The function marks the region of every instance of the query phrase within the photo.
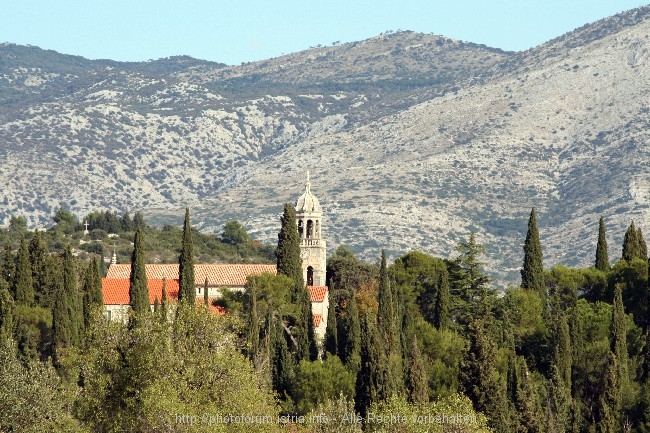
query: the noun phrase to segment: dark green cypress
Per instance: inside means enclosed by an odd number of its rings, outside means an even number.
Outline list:
[[[12,290],[16,304],[21,305],[26,305],[30,306],[34,304],[34,291],[32,275],[32,271],[27,244],[24,238],[21,241],[16,260],[16,269],[13,287]]]
[[[336,310],[337,304],[334,292],[333,287],[330,287],[328,293],[328,305],[327,326],[324,341],[324,349],[327,355],[338,355],[338,328]]]
[[[439,270],[438,279],[438,291],[436,297],[434,309],[434,317],[433,325],[439,330],[448,330],[451,324],[450,311],[450,293],[448,273],[446,266]]]
[[[598,413],[597,428],[598,433],[617,433],[621,431],[621,417],[622,399],[621,386],[619,374],[620,368],[615,354],[610,351],[607,364],[607,368],[603,377],[603,390],[598,399],[597,404]]]
[[[640,258],[641,254],[641,248],[638,237],[638,232],[633,221],[632,220],[625,234],[624,239],[622,251],[622,259],[628,261],[628,262],[633,260],[636,258]]]
[[[0,278],[4,279],[4,281],[8,283],[9,287],[12,287],[14,278],[15,270],[15,255],[14,257],[12,246],[10,242],[7,242],[4,247],[4,254],[3,258],[2,267],[0,271]]]
[[[163,278],[162,287],[161,301],[160,314],[161,320],[165,323],[166,323],[168,316],[168,297],[166,287],[166,280],[167,279]]]
[[[147,283],[145,263],[145,255],[143,233],[142,228],[138,228],[135,234],[134,245],[131,261],[130,290],[129,291],[130,305],[133,311],[137,314],[145,312],[150,310]]]
[[[276,253],[278,274],[284,275],[292,279],[294,282],[292,293],[292,302],[297,304],[300,298],[300,293],[305,290],[305,286],[302,268],[302,261],[300,257],[300,239],[298,234],[294,208],[290,203],[285,203],[284,210],[281,219],[281,228],[278,234],[278,243]]]
[[[183,228],[182,246],[179,258],[179,293],[178,297],[180,305],[194,305],[196,296],[195,291],[194,260],[193,246],[189,208],[186,208],[185,217]]]
[[[605,226],[604,219],[601,215],[599,222],[599,229],[598,240],[596,250],[595,268],[600,270],[607,273],[610,269],[610,265],[608,255],[608,250],[606,236],[606,231]]]
[[[67,299],[68,309],[68,314],[70,318],[71,327],[70,344],[75,345],[80,344],[83,327],[83,316],[78,289],[77,272],[71,248],[69,245],[65,247],[63,255],[63,285],[64,295]]]
[[[273,387],[283,400],[286,400],[292,388],[295,381],[295,377],[293,360],[287,346],[287,343],[284,334],[284,328],[280,322],[281,319],[276,318],[271,315],[269,319],[271,330],[271,376]]]
[[[642,232],[640,226],[637,230],[637,236],[639,247],[639,258],[646,260],[648,259],[648,250],[647,245]]]
[[[385,251],[382,249],[381,258],[378,293],[378,309],[377,322],[383,346],[389,351],[392,349],[394,341],[394,321],[395,313],[393,308],[394,306],[387,268]]]
[[[387,360],[378,335],[374,321],[365,316],[360,322],[361,326],[360,368],[357,375],[355,405],[356,410],[365,418],[369,407],[374,403],[386,398],[387,364]]]
[[[532,208],[529,219],[527,235],[524,246],[524,257],[523,268],[521,271],[522,283],[520,287],[537,291],[546,297],[546,291],[544,283],[543,268],[543,258],[536,218],[535,208]]]
[[[70,315],[70,309],[69,300],[59,276],[57,276],[55,287],[53,292],[54,296],[54,304],[52,312],[52,353],[54,366],[58,365],[59,357],[59,350],[72,344],[73,334],[72,330],[73,326]]]
[[[296,338],[298,345],[296,353],[296,359],[298,362],[303,359],[308,359],[312,361],[316,360],[318,357],[318,348],[315,339],[313,317],[309,292],[307,289],[303,289],[298,301],[300,310],[298,321],[299,329],[297,333]]]
[[[14,302],[5,282],[0,281],[0,345],[12,338],[13,328],[13,310]]]
[[[260,323],[257,299],[257,284],[250,282],[247,283],[246,302],[245,306],[247,310],[248,324],[248,354],[249,358],[258,369],[260,365],[259,353],[260,347]]]
[[[359,312],[356,302],[356,296],[354,288],[350,288],[348,299],[345,311],[345,315],[342,321],[344,333],[343,338],[339,338],[339,355],[344,364],[352,371],[356,373],[360,367],[361,331]]]
[[[428,390],[428,380],[421,352],[417,341],[417,337],[414,337],[411,347],[408,365],[408,389],[409,401],[413,403],[428,403],[429,399]]]
[[[619,370],[618,373],[618,382],[623,386],[627,382],[628,372],[627,331],[625,317],[624,306],[622,298],[622,283],[615,284],[614,301],[612,310],[611,329],[611,343],[610,350],[614,353]]]
[[[99,266],[96,258],[94,256],[91,260],[92,278],[92,291],[91,302],[96,305],[100,306],[104,305],[103,299],[102,284],[102,280]]]
[[[53,300],[54,294],[48,291],[50,274],[51,271],[50,266],[51,258],[48,251],[48,247],[39,230],[37,230],[29,244],[29,251],[32,270],[34,290],[36,301],[40,306],[47,308],[51,308],[53,304]]]
[[[207,306],[209,306],[209,294],[208,279],[206,276],[204,283],[204,304]]]

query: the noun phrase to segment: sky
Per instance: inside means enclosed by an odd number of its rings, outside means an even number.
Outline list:
[[[593,21],[646,4],[635,0],[549,0],[541,1],[505,0],[322,0],[318,1],[270,0],[96,0],[4,0],[0,12],[0,41],[34,46],[93,59],[109,59],[121,61],[143,61],[177,55],[182,55],[234,65],[244,62],[267,59],[317,46],[363,40],[387,31],[409,30],[440,35],[508,50],[525,50]]]

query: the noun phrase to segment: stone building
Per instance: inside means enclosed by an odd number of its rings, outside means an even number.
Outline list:
[[[302,260],[303,276],[310,294],[316,337],[322,340],[326,332],[328,311],[328,289],[326,285],[326,241],[322,238],[323,212],[318,200],[311,191],[309,175],[308,173],[304,192],[298,199],[295,206],[297,227],[300,238],[300,252]],[[273,274],[277,273],[276,265],[264,264],[195,264],[195,287],[197,300],[203,300],[206,281],[209,298],[218,298],[222,288],[243,291],[248,277],[268,272]],[[128,315],[129,301],[129,279],[131,271],[131,264],[111,263],[107,275],[102,281],[105,309],[107,316],[113,320],[123,320]],[[162,281],[166,280],[168,297],[174,303],[178,293],[179,264],[146,264],[145,269],[152,307],[156,296],[160,301]]]

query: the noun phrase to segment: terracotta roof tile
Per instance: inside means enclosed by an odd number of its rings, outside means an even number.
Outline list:
[[[124,279],[118,279],[102,278],[102,288],[104,303],[106,305],[124,305],[129,304],[130,300],[129,295],[130,282],[128,278]],[[148,279],[147,284],[150,304],[154,304],[156,298],[161,302],[162,296],[163,279]],[[166,280],[166,288],[168,299],[177,299],[179,288],[178,280]]]
[[[257,275],[267,272],[274,274],[277,273],[276,265],[262,264],[195,264],[195,286],[203,286],[207,277],[209,286],[238,286],[243,287],[246,283],[246,278],[251,275]],[[177,280],[179,277],[179,264],[145,264],[146,275],[148,279],[160,279]],[[131,264],[114,264],[109,267],[107,278],[116,278],[126,279],[130,278]]]
[[[309,286],[310,296],[311,302],[324,302],[325,298],[327,297],[328,291],[328,286]]]
[[[315,327],[319,327],[322,320],[322,314],[313,314],[313,318],[314,324]]]

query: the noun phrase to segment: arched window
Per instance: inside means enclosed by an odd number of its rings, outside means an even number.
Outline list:
[[[314,284],[314,278],[313,273],[314,273],[312,265],[307,268],[307,285],[309,286],[313,286]]]
[[[315,225],[315,237],[320,238],[321,234],[320,233],[320,227],[319,220],[316,220]]]
[[[298,222],[298,232],[300,237],[302,238],[303,237],[303,233],[304,229],[303,226],[303,222],[304,221],[300,220]]]
[[[308,220],[307,223],[307,229],[306,236],[307,238],[311,238],[313,235],[313,222],[312,220]]]

